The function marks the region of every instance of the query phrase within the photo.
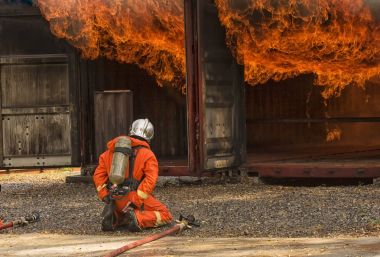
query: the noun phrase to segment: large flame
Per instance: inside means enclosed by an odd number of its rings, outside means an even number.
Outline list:
[[[57,37],[64,38],[81,50],[84,57],[92,59],[103,56],[116,61],[136,64],[155,77],[160,85],[167,84],[179,87],[184,87],[185,67],[184,28],[183,0],[115,0],[111,1],[99,0],[37,0],[37,4],[45,18],[50,22],[51,30]]]
[[[367,80],[380,73],[380,24],[376,22],[370,9],[365,0],[215,0],[218,8],[221,22],[226,28],[228,45],[240,64],[245,64],[245,76],[248,83],[252,85],[266,83],[269,79],[282,80],[306,73],[315,73],[317,85],[325,86],[324,97],[338,94],[348,84],[363,86]],[[53,33],[59,37],[67,39],[74,46],[81,49],[84,57],[94,59],[101,56],[123,62],[136,64],[155,77],[160,85],[166,84],[183,87],[185,79],[184,17],[183,0],[115,0],[111,1],[97,0],[36,0],[46,20],[50,22]]]
[[[264,83],[271,79],[278,81],[305,73],[314,73],[316,77],[315,84],[325,86],[323,96],[339,95],[340,91],[348,84],[364,86],[366,81],[376,75],[380,74],[380,23],[374,19],[374,14],[364,0],[215,0],[219,10],[220,19],[227,32],[227,43],[240,63],[245,65],[245,78],[252,85]]]

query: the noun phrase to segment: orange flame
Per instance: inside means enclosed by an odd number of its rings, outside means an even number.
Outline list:
[[[339,128],[335,128],[333,129],[326,129],[326,141],[328,142],[339,141],[341,139],[342,135],[342,130]]]
[[[314,73],[316,77],[315,84],[326,87],[322,95],[327,98],[333,95],[339,95],[341,90],[348,84],[352,84],[363,87],[366,81],[376,75],[380,74],[380,23],[374,19],[374,14],[364,0],[247,0],[243,1],[229,0],[215,0],[219,10],[219,17],[227,32],[227,43],[240,64],[244,64],[246,81],[252,85],[265,83],[271,79],[278,81],[306,73]]]
[[[85,58],[95,59],[102,56],[119,62],[135,64],[144,69],[156,78],[159,85],[169,84],[180,88],[184,86],[185,68],[184,27],[184,13],[182,0],[116,0],[112,1],[96,0],[37,0],[37,4],[45,18],[50,22],[51,30],[57,37],[66,39],[74,46],[80,49]]]
[[[371,10],[364,0],[280,0],[276,1],[266,0],[215,0],[219,11],[220,20],[227,30],[227,43],[239,62],[245,65],[245,77],[249,84],[254,85],[266,82],[271,79],[278,81],[306,73],[316,73],[316,85],[325,86],[324,97],[328,97],[339,93],[348,83],[363,87],[366,81],[380,73],[380,24],[374,18]],[[185,82],[184,13],[183,0],[118,0],[112,1],[96,0],[36,0],[45,18],[50,22],[53,33],[60,38],[64,38],[82,51],[83,56],[92,59],[102,56],[121,62],[136,64],[155,77],[159,85],[171,85],[183,87]]]

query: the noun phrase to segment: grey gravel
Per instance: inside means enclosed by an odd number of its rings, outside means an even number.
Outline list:
[[[255,179],[245,178],[244,183],[234,184],[209,184],[195,185],[174,182],[169,179],[162,179],[155,191],[155,196],[169,207],[176,218],[180,213],[193,214],[201,221],[202,227],[183,232],[185,236],[205,237],[330,237],[346,235],[351,236],[380,236],[380,183],[362,186],[322,186],[312,187],[298,186],[268,185],[257,183]],[[4,231],[0,233],[28,233],[32,232],[72,234],[104,234],[100,230],[100,215],[103,204],[98,200],[93,184],[65,184],[65,177],[75,173],[65,170],[60,170],[34,174],[21,173],[17,174],[0,175],[0,183],[2,187],[0,194],[0,215],[10,220],[21,216],[37,209],[41,214],[41,222],[25,227]],[[128,233],[122,230],[110,234]],[[142,233],[151,234],[153,230],[149,230]]]

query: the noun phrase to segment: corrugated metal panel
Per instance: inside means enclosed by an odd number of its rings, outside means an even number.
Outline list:
[[[314,77],[305,75],[279,82],[270,82],[263,85],[251,86],[247,86],[246,91],[247,119],[284,119],[288,118],[297,119],[311,118],[358,117],[380,117],[380,105],[377,103],[380,98],[380,87],[378,83],[368,83],[364,89],[354,86],[347,86],[342,92],[341,96],[332,98],[325,101],[321,95],[322,87],[313,85]]]
[[[323,88],[313,85],[313,77],[305,75],[277,83],[273,82],[253,87],[247,86],[246,96],[248,139],[248,146],[252,147],[284,145],[324,145],[328,147],[338,145],[380,145],[380,136],[378,132],[380,127],[380,107],[378,103],[380,99],[380,86],[376,83],[369,83],[365,89],[352,86],[345,87],[340,97],[332,98],[325,101],[320,94]],[[340,139],[326,142],[327,134],[334,129],[341,131]]]

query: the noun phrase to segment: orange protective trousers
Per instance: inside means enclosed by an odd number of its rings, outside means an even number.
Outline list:
[[[169,211],[166,206],[156,199],[151,195],[143,201],[143,208],[139,207],[134,210],[138,223],[141,228],[147,228],[158,227],[166,224],[172,221],[172,217]],[[124,207],[128,205],[129,202],[133,202],[131,195],[133,196],[134,192],[132,192],[123,198],[115,200],[116,209],[117,223],[121,225],[123,224],[123,215],[122,211]]]

